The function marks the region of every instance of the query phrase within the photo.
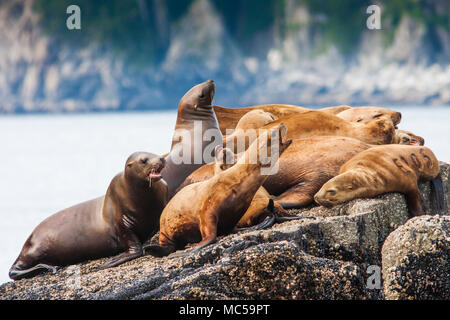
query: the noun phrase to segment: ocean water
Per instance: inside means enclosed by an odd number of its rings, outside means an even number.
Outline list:
[[[169,151],[172,134],[176,119],[176,111],[158,112],[85,114],[77,115],[19,115],[0,116],[0,283],[9,281],[8,271],[21,249],[24,242],[32,231],[43,219],[60,210],[84,201],[104,194],[112,178],[123,169],[127,156],[136,151],[146,151],[161,155]],[[425,138],[425,144],[432,149],[441,161],[450,162],[450,108],[431,108],[403,107],[398,109],[403,115],[399,128],[411,131]]]

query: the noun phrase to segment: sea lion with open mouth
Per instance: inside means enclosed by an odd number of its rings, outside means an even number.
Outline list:
[[[159,245],[150,245],[145,248],[146,252],[156,256],[164,256],[184,247],[188,243],[198,243],[195,250],[198,250],[216,241],[216,236],[230,233],[249,207],[254,196],[266,179],[267,175],[262,174],[262,167],[266,166],[269,161],[275,159],[275,163],[278,158],[290,144],[291,140],[286,140],[286,127],[280,123],[270,134],[262,135],[242,154],[235,165],[202,182],[191,184],[180,190],[169,202],[161,215],[160,226]],[[277,155],[272,153],[272,146],[276,151]]]
[[[9,271],[10,278],[15,280],[33,276],[44,271],[54,271],[59,267],[108,256],[116,255],[104,264],[103,268],[112,267],[143,255],[142,245],[150,236],[158,230],[160,216],[167,201],[167,185],[160,175],[165,163],[165,159],[150,153],[138,152],[131,155],[126,162],[125,170],[114,177],[109,185],[106,195],[74,206],[59,212],[47,218],[36,227],[25,243],[18,257]]]

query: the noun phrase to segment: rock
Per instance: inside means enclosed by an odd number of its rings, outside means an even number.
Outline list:
[[[383,243],[390,233],[407,222],[409,216],[404,195],[396,193],[390,193],[370,199],[357,199],[330,209],[318,206],[290,211],[300,216],[314,216],[316,219],[305,219],[277,224],[267,230],[242,232],[220,237],[216,243],[205,248],[198,253],[178,258],[144,256],[114,268],[99,270],[106,258],[62,268],[54,274],[46,274],[0,285],[0,299],[239,299],[374,299],[393,298],[390,292],[381,288],[369,289],[367,284],[373,273],[368,271],[369,266],[381,268]],[[420,183],[421,192],[425,200],[425,214],[433,214],[430,202],[430,182]],[[448,205],[450,185],[448,178],[449,165],[441,163],[441,172]],[[405,246],[405,250],[419,250],[416,254],[422,254],[437,244],[430,240],[429,246],[422,250],[417,246]],[[444,259],[448,265],[448,233],[447,229],[447,257],[436,255],[431,259]],[[447,221],[448,217],[435,217],[436,221]],[[401,256],[400,248],[391,252],[394,261],[397,250]],[[388,263],[383,253],[383,267]],[[390,287],[391,279],[386,278],[386,285]],[[440,245],[441,254],[446,249]],[[440,224],[429,222],[427,226]],[[156,236],[150,241],[157,241]],[[433,280],[430,284],[438,283]]]
[[[448,300],[450,296],[450,216],[422,216],[413,218],[390,234],[383,245],[382,252],[382,265],[384,284],[384,292],[386,299],[433,299]]]

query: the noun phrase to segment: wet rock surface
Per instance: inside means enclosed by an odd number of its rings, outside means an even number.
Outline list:
[[[412,219],[389,235],[384,244],[382,251],[384,286],[384,292],[386,299],[448,299],[450,295],[450,216],[420,216]]]
[[[448,280],[449,228],[448,211],[441,216],[424,216],[410,220],[404,196],[396,192],[369,199],[357,199],[330,209],[318,206],[290,211],[298,216],[314,216],[316,219],[305,219],[277,224],[267,230],[255,231],[244,231],[219,238],[217,242],[197,253],[177,258],[144,256],[114,268],[99,270],[106,259],[101,259],[63,268],[52,274],[45,274],[29,279],[6,283],[0,286],[0,299],[362,299],[433,298],[450,299]],[[436,215],[430,200],[430,182],[422,182],[420,187],[424,200],[424,215]],[[441,163],[441,172],[448,209],[450,204],[449,164]],[[384,271],[380,286],[372,287],[367,284],[374,274],[369,265]],[[408,239],[412,234],[410,230],[417,230],[414,241]],[[397,281],[399,271],[402,278],[405,274],[405,281]],[[432,234],[434,237],[422,238],[422,234]]]

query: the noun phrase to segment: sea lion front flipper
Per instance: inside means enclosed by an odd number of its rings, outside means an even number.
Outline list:
[[[57,266],[53,266],[45,264],[39,264],[30,268],[22,270],[13,268],[12,267],[9,271],[9,277],[14,280],[18,280],[24,278],[30,277],[35,275],[46,271],[49,272],[56,273],[56,271],[60,268]]]
[[[314,202],[313,198],[318,189],[313,181],[302,181],[302,182],[292,187],[284,192],[278,196],[273,198],[285,209],[296,209],[304,207]]]
[[[125,229],[123,230],[122,239],[123,243],[126,243],[123,245],[129,248],[125,251],[111,258],[102,265],[100,269],[104,269],[117,266],[133,259],[143,256],[144,251],[143,250],[142,245],[136,235],[129,230]]]

